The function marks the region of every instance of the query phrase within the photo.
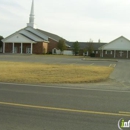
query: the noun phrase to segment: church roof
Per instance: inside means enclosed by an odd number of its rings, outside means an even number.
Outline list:
[[[2,41],[6,43],[7,42],[13,42],[12,39],[12,36],[19,34],[23,35],[25,37],[33,42],[46,42],[44,41],[49,42],[49,38],[54,40],[58,42],[62,37],[59,36],[55,34],[51,33],[38,29],[33,28],[28,26],[29,27],[26,27],[18,31],[3,39]],[[66,42],[66,46],[69,47],[71,46],[69,46]],[[69,42],[67,40],[64,41]],[[9,40],[10,38],[11,40]]]
[[[47,38],[50,38],[58,42],[60,39],[64,39],[66,42],[66,46],[69,47],[70,47],[67,43],[68,41],[62,37],[59,36],[55,34],[45,31],[38,29],[36,29],[45,35],[49,37]]]
[[[38,29],[36,29],[47,36],[52,39],[56,41],[59,41],[61,39],[65,39],[55,34],[45,31]],[[65,41],[67,41],[66,39]]]
[[[88,47],[89,47],[90,44],[92,44],[92,45],[94,49],[94,50],[98,50],[98,48],[102,46],[107,44],[108,43],[104,43],[94,42],[79,42],[80,49],[84,49]],[[69,49],[73,49],[73,43],[75,42],[67,42],[68,45],[72,47]]]
[[[28,27],[24,28],[10,35],[2,40],[2,41],[6,43],[9,42],[14,42],[12,38],[13,37],[20,34],[21,35],[25,37],[27,38],[25,39],[29,39],[27,40],[33,42],[31,43],[39,42],[43,42],[48,41],[48,36],[46,36],[35,29],[31,27]]]

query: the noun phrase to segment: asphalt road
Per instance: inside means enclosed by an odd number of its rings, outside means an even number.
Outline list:
[[[34,85],[26,85],[10,84],[6,84],[0,83],[0,129],[5,130],[63,130],[111,130],[118,130],[117,124],[119,119],[123,117],[126,121],[130,119],[130,113],[124,113],[129,112],[130,104],[129,105],[130,98],[129,93],[130,95],[130,90],[126,89],[127,90],[113,89],[90,89],[88,84],[84,87],[76,85],[76,90],[74,86],[60,85],[38,85],[40,86]]]

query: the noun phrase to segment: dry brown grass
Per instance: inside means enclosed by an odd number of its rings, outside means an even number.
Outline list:
[[[75,83],[92,82],[96,82],[100,81],[105,80],[108,78],[110,73],[112,72],[113,68],[107,67],[92,66],[80,65],[56,65],[46,64],[32,63],[28,63],[10,62],[0,62],[0,82],[6,82],[25,83]]]

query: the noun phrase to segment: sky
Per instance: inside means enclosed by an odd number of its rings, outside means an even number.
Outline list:
[[[35,16],[35,23],[39,29],[53,33],[58,35],[64,38],[69,41],[71,41],[88,42],[90,39],[97,43],[100,38],[101,43],[102,42],[109,42],[121,36],[123,36],[129,39],[130,39],[130,0],[54,0],[34,0]],[[29,15],[30,13],[32,0],[0,0],[0,35],[4,37],[6,37],[15,32],[27,26],[27,24],[29,21]]]

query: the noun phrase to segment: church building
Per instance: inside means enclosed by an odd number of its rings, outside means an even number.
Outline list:
[[[57,47],[57,42],[58,44],[59,39],[61,39],[61,37],[57,35],[51,33],[38,29],[37,28],[34,22],[34,1],[32,1],[31,11],[30,14],[29,23],[27,23],[27,27],[23,28],[7,37],[2,40],[3,44],[3,53],[19,53],[36,54],[51,53],[53,49]],[[67,44],[65,45],[68,47],[70,47]]]
[[[61,37],[59,36],[52,33],[51,33],[38,29],[37,28],[34,22],[34,0],[32,0],[31,12],[30,13],[29,22],[25,28],[21,29],[18,31],[5,38],[2,40],[3,44],[3,48],[2,49],[3,53],[19,53],[24,54],[22,53],[29,54],[41,54],[45,53],[60,54],[60,52],[57,48],[58,41],[63,37]],[[83,50],[87,48],[88,46],[93,45],[93,49],[94,49],[92,53],[96,54],[95,55],[95,57],[110,58],[121,58],[130,59],[130,40],[122,36],[114,40],[109,43],[102,43],[96,42],[98,43],[83,42],[79,42],[80,47],[80,51],[78,53],[79,55],[83,55],[84,54]],[[67,49],[62,53],[68,55],[73,55],[73,43],[75,42],[70,42],[66,40],[65,39]],[[86,55],[90,55],[87,50]]]

